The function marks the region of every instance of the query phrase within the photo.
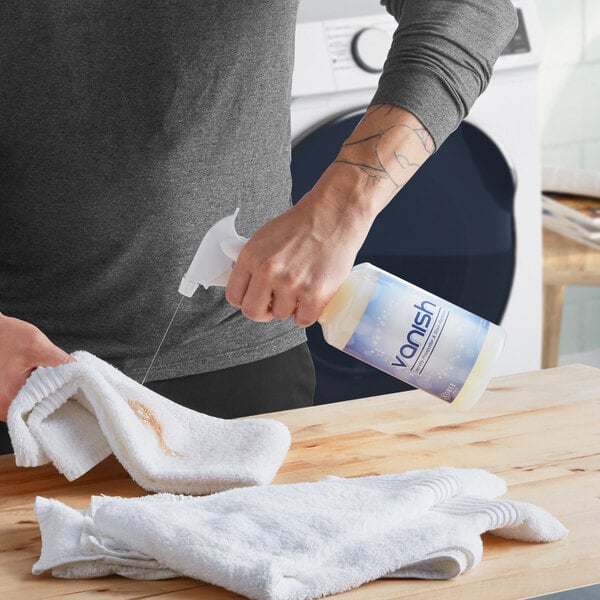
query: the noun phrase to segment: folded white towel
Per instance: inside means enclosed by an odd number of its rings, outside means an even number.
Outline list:
[[[385,577],[451,578],[475,566],[482,556],[481,534],[486,531],[524,541],[554,541],[568,532],[552,515],[530,504],[493,499],[506,491],[504,480],[482,470],[441,468],[402,474],[348,479],[331,477],[319,482],[237,489],[205,497],[190,497],[165,494],[131,499],[95,497],[84,515],[50,499],[38,498],[35,505],[42,534],[42,554],[33,568],[34,575],[50,569],[58,577],[89,577],[114,573],[136,578],[171,577],[179,573],[217,585],[254,599],[295,600],[316,598],[356,587],[367,581]]]
[[[51,461],[69,480],[78,478],[113,452],[135,481],[146,490],[172,493],[205,494],[242,486],[267,484],[271,481],[284,459],[290,444],[290,433],[283,423],[270,419],[222,420],[187,409],[151,391],[100,359],[86,352],[75,352],[76,362],[51,368],[41,367],[34,371],[9,407],[8,426],[17,466],[37,466]]]

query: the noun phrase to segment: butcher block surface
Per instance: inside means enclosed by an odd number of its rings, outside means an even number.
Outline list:
[[[495,378],[476,407],[464,413],[422,392],[413,391],[270,414],[290,427],[293,443],[274,483],[316,481],[329,474],[347,477],[399,472],[440,466],[477,467],[491,471],[508,481],[507,498],[531,502],[551,511],[571,531],[566,539],[550,544],[529,544],[484,535],[484,559],[474,570],[449,581],[378,580],[336,597],[347,599],[478,600],[517,600],[600,582],[600,370],[578,365]],[[50,465],[34,468],[16,468],[13,455],[0,456],[0,598],[49,599],[98,597],[132,599],[144,598],[211,599],[240,598],[234,593],[187,578],[158,581],[136,581],[114,576],[87,580],[59,580],[49,574],[33,576],[30,569],[39,556],[41,539],[32,504],[37,495],[55,498],[74,507],[86,508],[91,495],[139,496],[144,494],[112,456],[77,481],[69,482]]]

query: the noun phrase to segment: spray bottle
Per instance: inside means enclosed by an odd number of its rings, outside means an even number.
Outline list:
[[[469,408],[477,402],[491,378],[493,365],[504,345],[505,331],[498,326],[368,263],[362,263],[354,267],[318,319],[327,342],[342,351],[415,387],[434,395],[459,408]],[[226,285],[234,263],[247,240],[236,233],[235,225],[236,212],[220,220],[206,233],[178,289],[183,296],[191,297],[200,284],[205,287]]]

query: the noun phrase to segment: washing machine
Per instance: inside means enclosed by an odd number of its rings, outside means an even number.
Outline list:
[[[537,82],[541,50],[541,30],[534,0],[515,0],[519,23],[517,32],[497,62],[490,83],[465,119],[377,218],[355,262],[372,263],[493,322],[503,325],[508,340],[495,368],[494,376],[540,369],[541,360],[542,265],[541,246],[540,167]],[[386,12],[373,15],[299,23],[296,32],[296,52],[291,105],[293,202],[297,202],[312,186],[338,153],[340,147],[362,117],[375,91],[396,23]],[[317,374],[315,402],[319,404],[411,389],[408,385],[352,358],[325,344],[318,324],[306,330]]]

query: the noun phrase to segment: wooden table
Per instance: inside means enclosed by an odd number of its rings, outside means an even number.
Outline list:
[[[552,231],[543,229],[543,326],[542,368],[554,367],[558,364],[560,345],[560,338],[563,308],[564,291],[565,285],[590,286],[600,286],[600,250],[575,241]]]
[[[484,559],[474,570],[450,581],[380,580],[338,596],[350,600],[366,599],[459,600],[515,600],[600,582],[600,370],[582,366],[571,366],[494,379],[478,405],[469,412],[461,412],[426,394],[415,391],[273,414],[291,428],[294,443],[275,482],[317,480],[328,474],[347,476],[397,472],[444,465],[485,468],[508,480],[508,498],[537,503],[558,517],[571,531],[567,539],[550,544],[527,544],[484,535]],[[114,577],[85,580],[58,580],[49,575],[31,576],[31,567],[40,553],[40,535],[32,507],[35,495],[54,497],[74,507],[86,507],[92,494],[132,496],[143,494],[114,459],[108,459],[79,480],[69,483],[50,466],[26,469],[16,468],[12,455],[0,457],[0,597],[10,600],[52,598],[128,598],[218,599],[239,598],[236,594],[186,578],[147,582]]]

